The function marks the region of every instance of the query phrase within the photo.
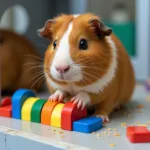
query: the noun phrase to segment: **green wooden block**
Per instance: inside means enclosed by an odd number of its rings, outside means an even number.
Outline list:
[[[46,100],[40,99],[36,101],[33,106],[31,112],[31,121],[33,122],[40,123],[41,121],[41,113],[44,103],[45,105]]]

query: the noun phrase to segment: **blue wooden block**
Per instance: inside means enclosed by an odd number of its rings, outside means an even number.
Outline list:
[[[18,90],[13,94],[12,99],[12,118],[21,119],[21,112],[22,106],[25,100],[30,97],[35,97],[34,91],[33,93],[31,90],[25,89],[20,89]]]
[[[89,117],[81,119],[77,121],[74,121],[73,124],[73,131],[81,132],[86,133],[90,133],[95,131],[101,128],[102,128],[102,124],[103,122],[101,118],[95,117]]]

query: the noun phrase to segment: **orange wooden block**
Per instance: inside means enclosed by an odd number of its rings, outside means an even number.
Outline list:
[[[44,105],[41,112],[41,123],[47,125],[51,125],[51,115],[53,111],[53,110],[55,107],[59,102],[58,101],[54,102],[56,101],[47,101]]]

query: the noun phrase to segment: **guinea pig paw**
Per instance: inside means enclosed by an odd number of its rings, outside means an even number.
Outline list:
[[[77,105],[77,108],[81,108],[81,110],[83,110],[87,104],[88,105],[90,102],[90,95],[89,97],[88,93],[84,92],[81,92],[76,95],[76,96],[71,99],[72,102]]]
[[[49,100],[52,101],[63,101],[67,94],[67,92],[59,90],[57,90],[54,94],[49,97]]]
[[[96,117],[98,117],[102,119],[103,121],[103,123],[109,123],[110,121],[108,116],[102,115],[96,115]]]
[[[77,105],[77,109],[78,108],[84,109],[85,105],[83,102],[83,100],[77,97],[74,97],[70,100],[74,102],[72,103]]]

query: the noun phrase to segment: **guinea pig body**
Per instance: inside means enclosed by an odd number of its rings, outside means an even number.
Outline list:
[[[71,100],[78,105],[76,106],[83,108],[86,106],[90,106],[92,105],[96,107],[96,114],[103,118],[104,121],[108,122],[109,120],[108,116],[113,110],[117,106],[126,104],[130,99],[134,90],[135,82],[134,72],[128,55],[123,46],[117,37],[113,34],[111,29],[109,29],[102,23],[98,17],[92,14],[84,14],[80,15],[63,15],[58,17],[53,20],[49,20],[42,29],[38,31],[41,36],[48,38],[52,40],[52,42],[49,46],[45,54],[45,59],[44,63],[45,73],[47,84],[49,90],[52,95],[50,98],[53,100],[57,100],[61,101],[67,97],[72,97]]]
[[[8,30],[0,29],[0,52],[1,76],[1,90],[4,91],[13,92],[19,88],[30,88],[34,90],[37,90],[39,86],[35,82],[38,80],[39,76],[34,76],[41,72],[43,70],[39,67],[41,61],[39,55],[36,51],[36,48],[24,37],[14,32]]]

